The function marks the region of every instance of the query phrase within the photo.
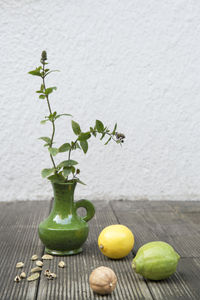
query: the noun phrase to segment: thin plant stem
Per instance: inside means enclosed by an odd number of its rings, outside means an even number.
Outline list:
[[[72,148],[70,148],[68,155],[68,160],[70,160],[70,159]],[[78,140],[77,138],[74,143],[75,146]]]
[[[117,142],[117,139],[114,139],[112,134],[107,132],[105,134],[110,136],[113,141]],[[100,133],[97,131],[92,131],[95,133]]]
[[[55,133],[55,124],[53,120],[52,122],[51,120],[53,129],[52,133],[50,147],[52,147],[54,137]],[[44,72],[45,74],[44,69],[45,64],[43,63],[42,62],[43,68],[43,75],[42,77],[44,89],[46,90],[45,79]],[[47,104],[48,104],[49,113],[52,114],[52,112],[49,100],[48,95],[46,95]],[[52,154],[50,154],[50,157],[52,161],[54,167],[56,170],[56,165],[54,160]]]

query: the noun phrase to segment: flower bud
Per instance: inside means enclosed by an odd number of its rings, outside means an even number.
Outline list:
[[[125,137],[126,136],[122,133],[120,133],[116,132],[115,135],[117,139],[123,140]]]
[[[47,60],[47,53],[44,49],[44,51],[42,51],[41,58],[42,62],[43,61]]]

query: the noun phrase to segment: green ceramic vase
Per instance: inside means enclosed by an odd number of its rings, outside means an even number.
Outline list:
[[[67,183],[52,183],[54,194],[54,204],[51,212],[47,219],[40,223],[38,231],[39,231],[39,236],[41,240],[45,246],[45,252],[54,255],[68,255],[77,254],[83,251],[81,247],[86,240],[88,235],[89,228],[87,222],[93,217],[95,213],[95,209],[93,205],[90,201],[84,199],[76,202],[74,202],[74,193],[76,185],[76,181],[72,181]],[[77,214],[77,210],[79,207],[83,207],[86,209],[87,213],[85,217],[81,217]]]

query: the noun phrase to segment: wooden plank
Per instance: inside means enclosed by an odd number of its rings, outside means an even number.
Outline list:
[[[189,221],[196,225],[198,225],[198,228],[200,228],[199,226],[200,224],[200,212],[185,212],[183,213],[182,213],[185,218]]]
[[[132,203],[132,209],[133,213],[131,213],[130,203],[126,211],[125,209],[127,204],[123,204],[123,208],[122,212],[118,207],[119,203],[112,202],[112,204],[120,223],[123,219],[124,224],[131,227],[134,233],[135,233],[136,243],[135,251],[137,251],[139,246],[147,242],[155,240],[160,240],[165,241],[170,243],[182,257],[199,257],[200,253],[200,239],[199,228],[192,223],[185,219],[183,215],[175,211],[168,211],[164,208],[164,211],[153,210],[149,210],[149,204],[142,209],[138,210],[135,209],[135,202]],[[165,202],[163,203],[163,207],[165,207]],[[139,242],[137,243],[138,238]]]
[[[116,201],[113,201],[114,204],[115,202],[115,207],[116,209],[120,209],[120,211],[128,211],[129,207],[132,211],[133,207],[133,204],[135,210],[144,208],[145,207],[150,206],[150,201],[146,200],[139,200],[135,201],[127,200],[120,200]]]
[[[195,225],[199,225],[200,223],[200,201],[174,201],[170,204],[173,208],[175,210],[184,218],[191,223],[192,223]],[[196,227],[199,232],[199,226],[196,226]]]
[[[192,233],[197,235],[198,233],[199,228],[192,223],[187,220],[183,215],[174,211],[175,212],[157,211],[150,211],[149,209],[145,211],[144,217],[149,226],[154,232],[157,236],[158,238],[162,238],[164,236],[175,236],[180,235],[184,236],[186,235],[190,236],[192,231]]]
[[[116,216],[119,222],[127,226],[131,229],[134,234],[135,238],[135,243],[133,251],[134,254],[136,254],[137,250],[145,243],[155,240],[157,240],[157,236],[156,233],[164,234],[164,233],[161,227],[158,223],[153,224],[153,227],[150,221],[153,221],[147,217],[147,212],[149,211],[150,203],[148,202],[140,208],[138,208],[138,204],[135,202],[140,202],[138,201],[133,201],[127,204],[125,200],[122,205],[122,202],[116,201],[111,201],[111,205]],[[123,204],[123,208],[121,210],[120,208]]]
[[[136,211],[139,209],[151,210],[156,211],[174,211],[174,208],[170,205],[170,201],[158,201],[140,200],[135,201],[127,200],[120,200],[116,201],[111,201],[111,203],[113,202],[115,206],[115,209],[119,209],[120,211],[124,211],[123,210],[127,212],[129,209],[130,208],[133,213],[133,210]]]
[[[178,252],[181,257],[190,258],[196,258],[200,257],[200,236],[192,233],[191,231],[191,235],[185,236],[176,236],[172,237],[168,236],[163,236],[162,240],[168,243],[173,246],[176,251]]]
[[[196,232],[200,235],[200,201],[173,201],[171,204],[171,205],[176,212],[181,215],[181,217],[185,219],[185,223],[186,221],[188,225],[189,223],[191,228],[191,224],[193,224],[193,227]]]
[[[174,209],[171,205],[170,201],[149,201],[149,208],[146,205],[144,208],[149,210],[150,208],[151,212],[152,210],[154,211],[169,212],[167,211],[171,212],[175,210]]]
[[[200,201],[168,201],[166,202],[176,210],[179,212],[195,212],[193,213],[197,212],[200,212]]]
[[[168,236],[187,235],[191,235],[191,232],[196,233],[198,232],[198,228],[187,222],[182,214],[178,213],[171,204],[171,201],[150,201],[150,207],[145,207],[143,212],[142,213],[143,216],[145,220],[148,225],[149,230],[153,231],[157,238],[157,239],[161,239],[164,237]]]
[[[175,300],[182,299],[186,300],[190,299],[194,299],[198,300],[200,293],[200,287],[199,283],[200,279],[200,259],[182,258],[178,265],[177,272],[172,276],[165,280],[159,281],[146,281],[153,295],[156,300]]]
[[[110,267],[115,271],[118,277],[118,285],[113,294],[105,299],[172,299],[199,299],[200,260],[199,209],[200,202],[175,202],[145,201],[115,201],[111,203],[98,201],[94,203],[97,208],[97,212],[90,224],[90,232],[89,237],[84,247],[84,252],[78,255],[63,258],[67,264],[67,268],[59,269],[56,264],[62,259],[57,257],[50,261],[46,261],[43,269],[49,268],[59,275],[55,281],[48,281],[42,276],[38,291],[39,281],[28,283],[25,279],[18,284],[12,280],[18,273],[15,267],[17,261],[24,260],[25,264],[24,269],[27,273],[34,264],[30,260],[31,255],[35,253],[42,256],[44,248],[38,239],[37,230],[38,223],[48,215],[49,207],[49,201],[35,202],[0,203],[0,247],[1,251],[0,270],[1,281],[0,296],[1,300],[14,299],[70,299],[104,299],[103,296],[96,295],[90,290],[88,282],[91,271],[98,266],[103,265]],[[168,279],[160,282],[147,281],[132,271],[131,263],[133,256],[141,245],[149,241],[158,239],[164,240],[172,245],[182,257],[179,263],[178,271]],[[133,255],[131,254],[122,260],[111,260],[103,256],[98,249],[97,244],[98,235],[105,226],[119,222],[127,226],[134,232],[136,240]]]
[[[200,274],[199,258],[191,258],[199,256],[200,250],[200,239],[195,227],[184,219],[178,212],[168,209],[171,204],[167,203],[167,208],[163,202],[163,209],[149,209],[150,206],[155,207],[155,203],[150,204],[146,204],[146,206],[139,210],[135,210],[135,203],[130,204],[130,202],[126,211],[126,204],[123,204],[123,208],[121,211],[119,202],[112,201],[111,204],[119,222],[129,227],[133,232],[135,234],[136,240],[141,230],[140,239],[140,243],[143,244],[147,243],[146,235],[150,235],[151,229],[156,238],[151,240],[162,240],[167,242],[172,245],[175,249],[182,257],[179,263],[178,269],[176,273],[168,279],[158,282],[145,280],[152,294],[153,298],[161,300],[162,299],[199,299],[200,294],[198,285]],[[171,230],[174,226],[176,233]],[[138,275],[142,281],[142,276]],[[142,222],[144,226],[140,226]],[[137,251],[133,251],[134,255]],[[136,245],[136,250],[138,249]]]
[[[26,279],[23,280],[18,283],[14,282],[14,277],[23,271],[15,268],[17,262],[22,261],[26,264],[23,269],[27,274],[34,263],[30,259],[31,256],[36,253],[40,256],[43,252],[43,246],[39,240],[37,229],[39,223],[48,215],[50,202],[48,201],[33,201],[23,202],[18,202],[0,203],[0,247],[1,251],[0,268],[1,287],[0,288],[0,300],[7,300],[16,299],[25,300],[34,299],[37,292],[38,281],[28,283]]]
[[[179,207],[173,212],[169,212],[163,211],[159,212],[155,211],[146,211],[145,220],[148,220],[148,223],[154,231],[158,239],[167,242],[173,246],[179,254],[183,257],[200,257],[200,230],[198,226],[189,220],[185,217],[185,208],[188,207],[192,211],[192,207],[187,205],[184,201],[183,205],[183,209],[181,209],[181,203],[177,202],[175,207]],[[198,206],[195,201],[195,208],[198,212]],[[161,230],[157,231],[158,225]]]
[[[146,207],[144,207],[138,211],[139,210],[135,208],[135,204],[136,203],[132,202],[132,213],[130,208],[131,202],[127,208],[126,202],[123,206],[123,210],[118,209],[118,204],[115,203],[115,208],[122,217],[126,218],[129,224],[134,223],[136,220],[137,225],[141,223],[140,220],[141,219],[145,228],[145,232],[150,231],[155,234],[152,236],[152,240],[154,239],[156,234],[157,239],[161,239],[167,236],[175,236],[179,235],[186,236],[190,236],[191,232],[196,235],[200,234],[200,227],[195,224],[186,218],[184,214],[177,211],[172,207],[170,205],[170,200],[166,203],[161,203],[161,201],[149,201],[149,203],[146,203]],[[137,226],[136,232],[138,228],[140,233],[140,226]],[[180,203],[178,201],[179,207],[181,207]],[[191,211],[193,209],[190,207]]]
[[[41,278],[38,293],[38,299],[59,300],[67,299],[72,300],[104,299],[105,297],[95,294],[91,290],[89,286],[89,276],[93,269],[102,265],[112,268],[118,277],[117,287],[112,294],[106,297],[107,300],[112,299],[119,300],[124,299],[128,300],[141,299],[153,299],[145,282],[140,280],[134,273],[131,266],[132,258],[132,254],[121,260],[112,260],[102,255],[98,248],[97,242],[98,236],[102,229],[107,226],[113,224],[117,224],[118,222],[109,204],[101,201],[95,201],[94,204],[96,208],[96,216],[89,222],[90,230],[88,239],[84,246],[84,251],[80,254],[74,256],[56,257],[51,261],[45,263],[43,269],[48,268],[58,274],[58,277],[52,281],[48,281],[43,275]],[[59,269],[57,265],[62,258],[66,263],[67,267],[63,269]]]

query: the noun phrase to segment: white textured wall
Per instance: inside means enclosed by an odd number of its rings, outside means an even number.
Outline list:
[[[47,135],[51,132],[51,128],[40,124],[40,120],[48,114],[46,103],[38,100],[35,91],[39,86],[40,82],[39,78],[30,76],[27,72],[37,66],[42,49],[47,50],[51,68],[61,69],[60,73],[53,74],[49,80],[49,85],[56,85],[59,89],[51,98],[53,110],[72,113],[85,131],[97,118],[112,126],[118,120],[120,131],[124,132],[127,138],[123,148],[117,145],[111,144],[106,147],[98,141],[93,140],[87,156],[79,152],[73,157],[80,161],[81,179],[89,184],[85,187],[79,185],[76,196],[78,200],[82,196],[91,199],[160,199],[185,200],[200,199],[200,2],[196,0],[159,1],[153,0],[109,0],[50,1],[44,0],[12,0],[0,2],[0,101],[1,129],[0,134],[1,200],[48,199],[52,194],[50,183],[40,177],[40,169],[51,166],[48,155],[37,137]],[[56,140],[63,143],[71,131],[69,119],[57,121],[58,128]]]

